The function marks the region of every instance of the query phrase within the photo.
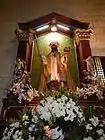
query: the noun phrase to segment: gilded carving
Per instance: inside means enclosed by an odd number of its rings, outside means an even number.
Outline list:
[[[26,30],[22,30],[19,28],[18,27],[15,31],[17,37],[19,41],[29,41],[30,45],[31,44],[33,40],[35,35],[35,31],[32,29]]]
[[[91,35],[93,34],[93,30],[91,29],[76,29],[74,33],[75,35],[75,40],[77,44],[81,41],[79,40],[90,40]]]

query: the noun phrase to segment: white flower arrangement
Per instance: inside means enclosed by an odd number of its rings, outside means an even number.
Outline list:
[[[14,104],[22,103],[24,101],[28,101],[28,102],[32,101],[34,97],[38,96],[38,91],[37,91],[34,89],[32,87],[30,83],[31,83],[30,77],[30,73],[25,70],[25,62],[20,60],[19,58],[16,62],[14,71],[13,82],[11,86],[12,87],[8,89],[7,92],[7,96],[8,100],[13,101],[10,103],[16,103]]]
[[[90,71],[88,72],[84,71],[84,72],[86,76],[85,78],[87,82],[87,84],[83,83],[82,86],[82,88],[78,88],[78,86],[76,90],[76,94],[78,97],[82,97],[83,99],[87,99],[89,97],[93,95],[95,95],[99,100],[104,99],[103,88],[100,86],[102,85],[100,79],[94,71]]]
[[[79,106],[72,99],[65,95],[61,95],[60,97],[56,98],[55,96],[51,96],[47,97],[40,101],[40,103],[36,108],[31,111],[24,111],[21,115],[20,120],[9,125],[4,131],[2,140],[50,140],[64,140],[68,139],[73,140],[104,140],[105,136],[105,128],[104,123],[99,121],[98,117],[94,116],[90,118],[86,121],[85,117],[83,114],[83,112]]]
[[[104,122],[99,120],[98,117],[94,116],[93,117],[89,119],[88,123],[86,125],[86,129],[88,136],[83,139],[84,140],[102,140],[100,139],[105,140],[105,129]]]
[[[44,119],[46,121],[53,120],[53,118],[60,118],[62,115],[65,121],[66,121],[70,120],[72,123],[77,116],[78,116],[78,121],[81,122],[84,120],[83,113],[81,109],[77,106],[76,107],[76,103],[72,101],[72,99],[67,100],[69,99],[64,95],[62,95],[60,99],[59,97],[57,100],[52,97],[49,97],[44,100],[42,100],[36,109],[36,110],[38,113],[41,119]]]
[[[98,89],[98,87],[94,85],[89,84],[85,86],[88,86],[86,87],[84,86],[83,88],[79,88],[77,87],[76,91],[76,95],[79,97],[84,97],[82,98],[86,99],[92,95],[96,95],[94,96],[98,97],[99,100],[104,99],[103,92],[103,90],[102,89]]]

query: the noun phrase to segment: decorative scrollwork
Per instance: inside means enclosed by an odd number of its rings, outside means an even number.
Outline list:
[[[19,41],[29,41],[30,45],[31,44],[35,36],[35,31],[32,29],[26,30],[22,30],[19,28],[18,27],[15,31],[17,37]]]
[[[77,44],[78,44],[80,40],[90,40],[91,35],[93,35],[93,30],[91,29],[76,29],[74,33],[75,33],[75,40]]]

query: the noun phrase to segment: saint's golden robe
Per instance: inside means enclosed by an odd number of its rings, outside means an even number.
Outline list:
[[[64,61],[64,56],[61,56],[61,55],[57,50],[53,55],[51,51],[46,58],[46,62],[43,66],[43,71],[42,71],[40,83],[39,90],[40,91],[42,92],[48,90],[47,88],[47,84],[50,83],[53,79],[53,81],[57,80],[59,83],[64,81],[67,82],[67,85],[72,92],[73,92],[75,91],[75,87],[69,71],[67,66],[67,62]]]

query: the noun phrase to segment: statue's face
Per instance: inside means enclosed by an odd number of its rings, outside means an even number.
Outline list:
[[[57,47],[54,43],[51,47],[51,48],[53,52],[56,51],[57,51]]]

